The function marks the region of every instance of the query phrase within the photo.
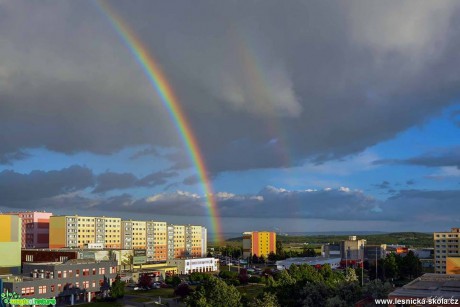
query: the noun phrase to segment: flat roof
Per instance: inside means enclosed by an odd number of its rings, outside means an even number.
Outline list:
[[[460,275],[427,273],[422,276],[414,280],[401,288],[399,288],[389,294],[389,297],[398,297],[423,298],[435,296],[448,298],[452,297],[456,298],[460,298]]]

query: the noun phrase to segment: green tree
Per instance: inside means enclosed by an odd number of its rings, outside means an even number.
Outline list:
[[[241,307],[241,296],[238,290],[234,286],[228,285],[223,281],[218,278],[214,277],[210,277],[206,282],[198,287],[195,292],[186,298],[185,302],[187,306],[192,307],[212,307],[216,306],[229,307]]]
[[[277,255],[279,260],[283,260],[287,258],[286,257],[283,245],[281,241],[277,240],[276,245],[276,255]]]
[[[387,256],[384,260],[384,266],[385,278],[390,279],[396,278],[399,270],[395,255],[396,254],[392,253],[388,255]]]
[[[114,298],[121,298],[124,296],[125,292],[125,282],[121,281],[121,278],[118,274],[111,286],[111,296]]]
[[[352,268],[347,268],[345,274],[345,280],[348,282],[354,282],[358,281],[358,276],[357,278],[356,270]]]
[[[412,279],[418,277],[422,274],[422,267],[421,263],[419,259],[413,252],[414,251],[409,251],[407,255],[403,257],[402,258],[400,269],[400,276],[404,278]]]
[[[346,307],[350,306],[350,304],[349,306],[345,300],[344,300],[339,296],[333,296],[335,297],[328,298],[326,301],[326,307]]]
[[[268,260],[272,262],[274,262],[278,260],[277,256],[274,252],[270,252],[268,256]]]
[[[176,296],[180,296],[183,299],[192,293],[193,290],[191,289],[189,285],[185,283],[181,283],[175,288],[174,293]]]
[[[366,284],[363,289],[364,294],[375,299],[387,298],[388,294],[392,291],[392,287],[390,283],[383,283],[381,280],[375,279]]]
[[[252,263],[259,263],[259,258],[255,253],[252,257]]]
[[[256,298],[251,301],[248,305],[248,307],[277,307],[281,306],[279,305],[275,294],[265,292],[262,296],[261,298]]]

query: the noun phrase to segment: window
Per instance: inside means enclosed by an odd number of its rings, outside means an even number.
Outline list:
[[[39,294],[46,294],[47,292],[47,286],[39,286]]]
[[[83,288],[85,289],[89,288],[89,281],[83,281]]]
[[[53,292],[55,292],[55,285],[51,285],[50,287],[50,291]]]
[[[75,277],[79,277],[80,271],[79,269],[76,269],[75,273]]]
[[[105,274],[105,268],[99,268],[99,275],[101,275]]]
[[[60,284],[58,284],[58,291],[61,292],[62,290],[62,285]]]
[[[96,269],[94,267],[92,271],[94,276],[95,274],[96,276]]]
[[[69,270],[69,277],[73,277],[73,271],[71,270]]]
[[[63,271],[63,278],[67,278],[67,271]]]
[[[75,285],[76,288],[79,288],[79,282],[76,282]]]

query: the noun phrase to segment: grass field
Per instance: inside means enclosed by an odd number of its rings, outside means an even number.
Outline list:
[[[241,295],[244,295],[250,300],[256,297],[260,294],[263,293],[263,288],[264,290],[265,285],[261,284],[256,284],[254,285],[238,286],[237,288]]]
[[[141,290],[137,291],[131,290],[126,291],[125,294],[128,295],[146,296],[149,297],[156,298],[160,297],[165,298],[170,298],[174,297],[174,289],[170,288],[159,288],[161,289],[157,289],[145,290],[146,291]]]

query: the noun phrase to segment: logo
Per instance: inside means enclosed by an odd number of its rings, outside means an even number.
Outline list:
[[[30,305],[56,305],[56,300],[55,298],[51,299],[47,299],[27,298],[21,298],[20,295],[15,292],[11,292],[7,291],[1,294],[1,302],[4,306],[8,304],[21,306]]]

